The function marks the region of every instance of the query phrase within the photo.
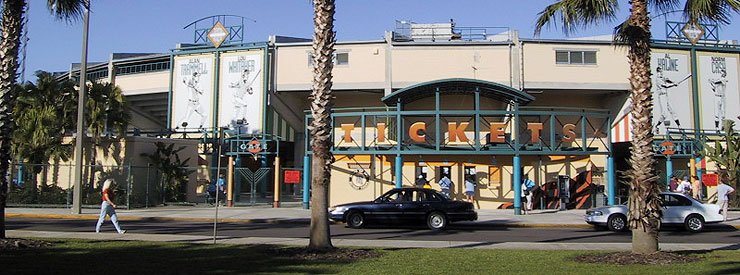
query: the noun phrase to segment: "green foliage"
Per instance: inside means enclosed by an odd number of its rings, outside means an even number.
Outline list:
[[[155,142],[156,150],[153,154],[142,153],[141,155],[147,158],[152,166],[156,168],[161,175],[160,180],[160,184],[164,186],[165,196],[165,201],[184,201],[186,196],[186,192],[185,188],[189,179],[189,174],[194,171],[185,169],[190,159],[181,160],[178,153],[186,148],[184,145],[174,150],[174,144],[167,145],[161,142]]]
[[[85,100],[85,124],[95,144],[100,144],[103,136],[123,136],[132,117],[128,111],[128,104],[125,99],[120,88],[114,84],[108,83],[92,82],[87,91],[87,97]]]
[[[46,72],[37,72],[37,85],[29,82],[16,87],[17,99],[13,108],[15,127],[12,133],[13,140],[12,145],[12,154],[17,158],[33,164],[46,164],[52,157],[67,161],[71,153],[70,146],[62,143],[64,134],[73,130],[76,113],[74,83],[68,80],[57,81],[52,75]],[[34,166],[33,173],[39,173],[41,166]]]
[[[26,183],[21,187],[17,187],[15,184],[11,185],[10,195],[8,199],[8,203],[29,204],[58,204],[62,205],[67,203],[68,192],[60,187],[53,185],[49,185],[42,183],[38,187],[34,184],[30,183]]]
[[[722,124],[725,135],[721,140],[714,141],[714,147],[707,142],[703,141],[704,151],[700,153],[700,156],[708,158],[714,162],[722,172],[721,171],[720,179],[732,186],[737,190],[740,177],[740,136],[734,130],[734,122],[731,120],[724,120]]]

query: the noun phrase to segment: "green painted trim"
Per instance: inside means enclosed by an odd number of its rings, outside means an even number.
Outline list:
[[[684,50],[688,51],[692,50],[716,52],[731,53],[740,53],[740,48],[717,47],[697,45],[696,46],[692,45],[685,45],[661,43],[651,42],[651,49],[669,49]]]
[[[266,122],[266,126],[263,128],[263,132],[267,134],[273,134],[274,132],[273,125],[274,125],[273,121],[274,117],[274,114],[272,110],[272,107],[269,106],[265,109],[267,109],[267,113],[265,121]]]
[[[462,85],[468,86],[472,89],[477,88],[482,88],[481,92],[484,96],[489,95],[503,95],[523,104],[527,104],[536,98],[520,90],[508,86],[493,82],[481,80],[464,78],[452,78],[448,79],[443,79],[426,82],[413,85],[397,91],[385,96],[381,99],[386,105],[390,105],[400,99],[403,99],[407,93],[417,90],[429,89],[429,97],[434,96],[435,90],[432,88],[438,88],[446,84],[459,83]],[[405,100],[400,100],[402,102]]]
[[[174,62],[174,55],[170,54],[169,58],[171,66],[170,67],[170,71],[168,87],[168,109],[169,109],[167,113],[167,127],[170,128],[172,127],[171,122],[172,124],[172,116],[174,111],[173,104],[172,99],[173,101],[173,89],[174,67],[175,67]]]
[[[277,136],[282,137],[283,135],[282,129],[283,125],[284,122],[282,117],[281,117],[279,113],[276,112],[277,118]]]
[[[268,71],[268,53],[269,47],[268,49],[268,44],[264,44],[262,48],[263,52],[262,62],[263,67],[262,72],[263,70],[263,77],[262,90],[263,94],[262,105],[263,113],[262,115],[263,119],[262,121],[263,125],[261,130],[263,133],[267,131],[267,123],[265,118],[267,113],[268,105],[268,93],[267,84],[269,79],[268,76],[269,72]]]
[[[189,48],[180,48],[170,49],[171,54],[176,55],[184,55],[197,54],[218,52],[235,51],[241,50],[258,49],[265,49],[269,42],[252,42],[251,45],[243,46],[226,47],[214,48],[211,46],[206,48],[202,48],[198,47],[187,49]]]

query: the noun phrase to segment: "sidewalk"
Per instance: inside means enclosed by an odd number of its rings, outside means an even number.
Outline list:
[[[555,210],[537,210],[529,211],[527,215],[514,215],[514,211],[510,209],[486,209],[478,211],[478,222],[460,222],[460,224],[474,224],[484,226],[523,227],[555,227],[590,228],[591,226],[585,223],[583,218],[586,210],[581,209],[561,211]],[[250,207],[218,207],[218,221],[223,222],[272,223],[310,223],[311,210],[299,208],[274,208],[267,206],[254,206]],[[120,220],[168,220],[191,221],[213,221],[216,212],[214,207],[166,206],[141,209],[123,210],[125,209],[116,209]],[[6,217],[13,218],[84,219],[98,219],[99,209],[83,209],[81,215],[71,214],[71,209],[61,208],[6,208]],[[736,211],[729,212],[728,222],[723,223],[740,229],[740,212]]]

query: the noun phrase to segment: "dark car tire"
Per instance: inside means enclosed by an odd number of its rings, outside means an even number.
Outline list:
[[[435,230],[442,230],[446,228],[448,222],[445,214],[441,212],[431,212],[427,217],[427,225],[430,229]]]
[[[365,219],[363,214],[355,211],[356,212],[350,212],[347,216],[346,222],[348,227],[353,228],[362,228],[365,224]]]
[[[614,214],[609,217],[607,221],[607,226],[609,230],[617,232],[621,231],[625,231],[627,227],[627,221],[625,216],[621,214]]]
[[[690,214],[686,219],[684,223],[684,226],[686,230],[692,233],[695,233],[700,232],[704,229],[705,225],[705,223],[704,219],[701,215],[695,214]]]

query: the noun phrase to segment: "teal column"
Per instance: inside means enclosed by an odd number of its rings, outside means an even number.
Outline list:
[[[396,188],[401,188],[402,186],[402,168],[403,162],[402,158],[400,154],[398,154],[395,159],[395,166]]]
[[[267,176],[264,177],[264,178],[260,180],[258,191],[259,189],[261,192],[260,197],[265,198],[267,194]],[[268,167],[267,162],[267,155],[264,155],[260,157],[260,167],[266,168]]]
[[[309,209],[310,181],[310,176],[311,158],[307,155],[304,156],[303,165],[303,201],[302,206],[303,204],[303,209]]]
[[[240,199],[241,189],[241,173],[238,169],[242,168],[241,167],[241,158],[238,154],[235,159],[234,170],[235,175],[234,176],[234,184],[233,201],[237,203]]]
[[[615,205],[616,187],[616,173],[615,169],[614,158],[610,156],[607,159],[607,174],[608,196],[607,201],[608,205]]]
[[[673,166],[672,161],[670,156],[667,156],[666,165],[666,185],[669,189],[670,185],[670,179],[673,174]]]
[[[696,174],[700,181],[702,179],[703,169],[702,171],[701,164],[702,159],[701,157],[697,157],[696,160]]]
[[[521,186],[522,182],[521,167],[521,159],[519,155],[515,155],[513,158],[513,172],[514,208],[515,215],[521,215],[521,192],[522,194]]]

